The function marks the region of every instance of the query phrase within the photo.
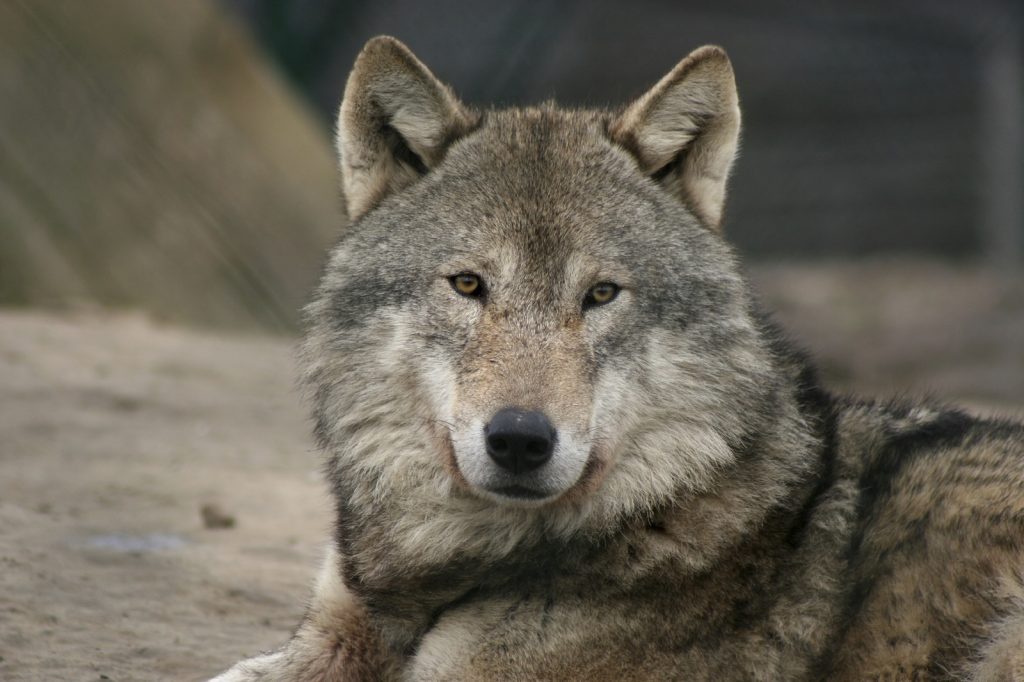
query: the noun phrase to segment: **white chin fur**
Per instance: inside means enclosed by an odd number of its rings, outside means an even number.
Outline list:
[[[473,420],[464,428],[451,434],[457,464],[462,475],[476,493],[485,498],[500,504],[529,508],[541,506],[558,498],[577,482],[585,469],[590,453],[590,443],[576,438],[571,434],[559,429],[557,444],[550,460],[538,469],[524,474],[514,475],[500,468],[486,452],[484,441],[484,426],[481,420]],[[514,487],[526,488],[537,495],[521,496],[501,492]]]

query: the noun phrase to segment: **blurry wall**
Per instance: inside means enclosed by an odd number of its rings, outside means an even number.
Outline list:
[[[0,303],[53,306],[85,303],[146,309],[160,318],[206,324],[291,329],[319,271],[327,247],[342,225],[330,138],[318,118],[282,79],[237,20],[214,3],[201,0],[154,1],[92,0],[85,2],[0,2]]]
[[[334,115],[350,64],[367,37],[386,32],[403,40],[465,99],[474,103],[523,104],[554,97],[566,104],[588,105],[623,102],[644,90],[693,48],[710,41],[727,47],[736,67],[745,117],[743,152],[732,188],[726,227],[744,252],[765,256],[843,256],[898,251],[987,258],[1012,263],[1024,254],[1022,130],[1024,119],[1020,0],[949,0],[870,2],[796,0],[784,3],[731,0],[693,2],[597,0],[515,0],[499,3],[447,0],[427,3],[411,0],[221,0],[245,18],[282,67],[329,121]]]

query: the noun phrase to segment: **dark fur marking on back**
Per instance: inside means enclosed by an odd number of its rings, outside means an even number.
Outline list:
[[[929,422],[903,432],[892,434],[886,444],[880,449],[871,465],[862,474],[858,482],[857,524],[847,549],[847,579],[853,582],[839,615],[839,626],[824,651],[815,669],[818,677],[827,678],[844,639],[861,607],[870,596],[877,582],[885,574],[859,575],[863,569],[862,546],[875,518],[874,513],[880,502],[890,496],[894,480],[920,456],[935,455],[950,447],[961,444],[968,438],[972,429],[983,422],[957,410],[947,410]],[[886,410],[897,417],[906,418],[912,408],[905,405],[889,405]],[[918,537],[921,532],[920,527],[912,532]]]
[[[962,444],[968,438],[970,430],[981,421],[957,410],[947,410],[931,421],[916,428],[893,434],[861,477],[858,483],[860,494],[858,505],[861,521],[865,521],[878,502],[890,495],[894,480],[921,455],[933,455],[945,449]],[[854,541],[863,539],[860,535],[855,534]],[[858,531],[864,531],[863,524]]]

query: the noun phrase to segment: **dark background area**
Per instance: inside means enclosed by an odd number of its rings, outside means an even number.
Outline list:
[[[725,46],[735,65],[744,113],[743,152],[733,181],[726,228],[744,252],[760,257],[848,256],[913,251],[957,258],[979,256],[1006,264],[1024,257],[1024,216],[1022,212],[1024,99],[1021,4],[1011,0],[903,2],[679,2],[592,0],[486,3],[457,0],[425,3],[414,0],[221,0],[246,21],[294,84],[312,101],[326,124],[330,125],[352,60],[367,38],[385,32],[403,40],[466,101],[481,105],[521,105],[553,98],[566,105],[590,106],[623,103],[644,90],[692,49],[707,42]]]

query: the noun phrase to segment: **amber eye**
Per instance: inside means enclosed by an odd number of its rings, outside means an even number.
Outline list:
[[[449,278],[450,283],[457,293],[469,297],[478,297],[482,295],[483,291],[483,285],[479,276],[471,273],[462,273]]]
[[[617,296],[620,290],[619,286],[610,282],[600,282],[592,287],[587,293],[584,302],[584,308],[603,305],[613,301]]]

